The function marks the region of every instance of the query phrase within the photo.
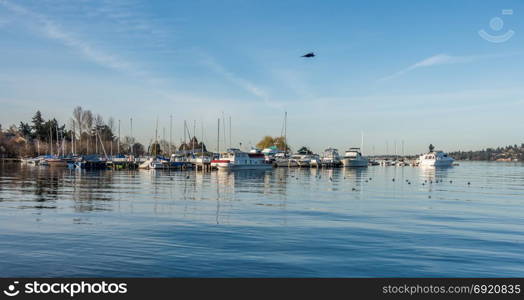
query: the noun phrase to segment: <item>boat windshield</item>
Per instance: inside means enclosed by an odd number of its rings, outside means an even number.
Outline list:
[[[349,157],[356,157],[360,154],[357,152],[351,151],[347,151],[349,152],[346,152],[346,156]]]

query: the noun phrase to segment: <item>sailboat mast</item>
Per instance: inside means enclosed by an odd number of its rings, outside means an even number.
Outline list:
[[[226,123],[224,115],[224,112],[222,112],[222,116],[223,130],[224,142],[224,146],[226,149],[227,152],[227,147],[226,130]]]
[[[56,144],[57,152],[57,156],[60,156],[59,140],[58,127],[58,121],[56,124]]]
[[[186,136],[186,128],[187,130],[186,120],[184,120],[184,142],[187,146],[186,141],[187,141]]]
[[[155,131],[155,144],[158,140],[158,118],[157,116]]]
[[[174,116],[170,115],[170,126],[169,137],[170,135],[169,140],[169,153],[172,154],[172,127],[173,117]]]
[[[363,154],[364,150],[363,146],[364,144],[364,136],[362,130],[361,132],[361,151]]]
[[[287,111],[285,112],[284,127],[284,143],[285,153],[286,155],[288,150],[287,135]]]
[[[395,160],[397,156],[397,142],[398,141],[394,140],[394,145],[395,151],[394,156],[395,154]]]
[[[118,123],[118,138],[117,149],[117,153],[120,154],[120,145],[121,139],[120,124],[121,122],[119,118]]]
[[[194,156],[195,151],[195,147],[193,138],[190,137],[190,141],[192,145],[192,155]],[[193,137],[196,138],[196,120],[194,120],[193,133]]]
[[[53,145],[52,134],[53,136],[52,132],[53,126],[50,126],[50,139],[49,143],[50,147],[50,154],[52,157],[53,153],[53,148],[52,143]]]
[[[133,156],[133,148],[134,144],[133,133],[133,124],[132,120],[133,121],[132,117],[130,117],[130,134],[131,142],[130,149],[131,147],[130,151]]]
[[[231,116],[229,116],[229,148],[233,147],[232,146],[232,142],[231,127]]]
[[[75,122],[74,120],[72,121],[73,125],[73,129],[71,137],[71,152],[74,156],[74,147],[75,131]]]
[[[217,152],[220,153],[220,118],[218,118],[217,135]]]

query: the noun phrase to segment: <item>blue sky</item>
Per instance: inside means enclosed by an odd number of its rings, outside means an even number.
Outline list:
[[[77,105],[120,121],[122,136],[129,133],[129,117],[133,118],[133,134],[146,145],[154,135],[155,121],[159,117],[161,136],[163,127],[169,130],[169,116],[173,115],[176,141],[182,138],[183,120],[196,121],[198,137],[203,123],[206,142],[211,149],[215,148],[217,117],[232,117],[232,139],[234,145],[255,143],[264,135],[280,135],[284,111],[288,110],[288,138],[293,149],[306,144],[316,151],[332,146],[342,149],[359,145],[364,131],[364,153],[384,153],[387,142],[390,153],[404,141],[406,153],[421,153],[430,142],[447,151],[476,149],[524,142],[524,88],[522,84],[524,72],[524,1],[220,1],[50,0],[28,1],[0,0],[0,123],[4,128],[21,120],[28,121],[38,108],[47,117],[56,116],[60,122],[67,122]],[[510,31],[514,34],[505,42],[490,42],[479,35],[480,29],[497,38]],[[299,58],[310,50],[318,55],[312,59]]]

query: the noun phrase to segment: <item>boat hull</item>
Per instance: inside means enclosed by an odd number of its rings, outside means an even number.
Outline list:
[[[254,165],[237,165],[229,163],[218,163],[214,165],[214,166],[220,170],[264,170],[271,169],[273,165],[268,164]]]
[[[344,158],[342,161],[344,167],[367,167],[368,165],[368,160],[359,159],[361,160],[356,159]]]
[[[272,164],[278,167],[299,167],[299,165],[297,161],[293,160],[277,160]]]
[[[52,159],[48,160],[47,161],[47,165],[51,167],[67,167],[68,165],[68,161],[64,160],[56,160]]]
[[[440,159],[438,160],[424,160],[419,163],[419,166],[440,167],[451,167],[453,164],[454,160],[452,159]]]

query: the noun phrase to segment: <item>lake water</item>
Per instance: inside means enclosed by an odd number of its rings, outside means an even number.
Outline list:
[[[375,166],[364,169],[275,169],[268,171],[211,172],[179,171],[102,171],[90,172],[8,164],[0,165],[0,277],[297,277],[431,277],[524,276],[524,163],[460,162],[460,166],[438,170],[413,167],[389,167]]]

